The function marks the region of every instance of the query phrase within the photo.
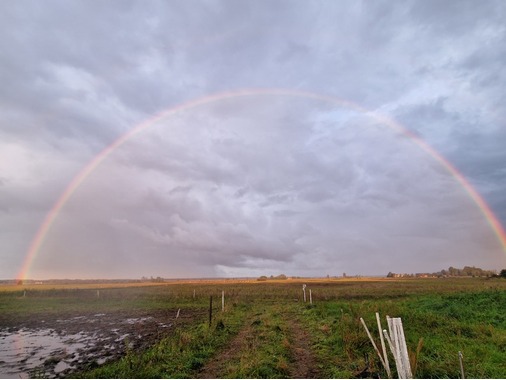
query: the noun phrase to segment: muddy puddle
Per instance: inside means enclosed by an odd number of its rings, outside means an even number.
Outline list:
[[[146,315],[140,314],[126,315],[100,313],[96,314],[61,317],[56,319],[50,317],[33,319],[22,321],[0,321],[0,378],[24,378],[35,377],[52,378],[71,377],[71,372],[95,367],[110,360],[116,360],[124,355],[127,347],[131,350],[141,350],[146,348],[168,335],[173,329],[176,323],[182,323],[194,316],[187,315],[175,320],[175,312],[163,310]]]
[[[58,335],[54,330],[45,330],[47,329],[36,330],[22,329],[15,332],[0,331],[0,360],[1,368],[0,377],[7,378],[26,378],[33,376],[42,377],[50,374],[44,372],[51,370],[55,375],[72,367],[72,361],[75,357],[78,360],[91,337],[85,337],[81,334],[62,336]]]

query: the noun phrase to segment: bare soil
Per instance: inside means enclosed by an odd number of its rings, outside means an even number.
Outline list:
[[[60,377],[68,377],[73,372],[91,368],[107,361],[120,359],[125,354],[126,350],[143,350],[171,334],[176,324],[183,324],[194,320],[201,313],[181,310],[180,317],[176,320],[177,310],[153,310],[151,311],[137,311],[77,314],[73,313],[61,314],[38,314],[23,316],[10,316],[0,315],[0,333],[4,339],[24,333],[23,340],[30,339],[30,334],[37,337],[40,347],[27,345],[27,351],[16,351],[14,361],[12,351],[0,358],[0,369],[4,368],[4,372],[17,377],[26,375],[51,378]],[[62,347],[54,347],[53,351],[44,350],[44,334],[49,338],[60,337],[64,343]],[[38,355],[42,357],[36,361],[32,359]],[[10,362],[4,358],[9,357]]]
[[[289,323],[291,335],[291,349],[294,362],[290,369],[290,378],[302,379],[319,378],[319,372],[315,356],[311,348],[311,340],[307,331],[303,329],[300,323],[295,319],[290,319]]]

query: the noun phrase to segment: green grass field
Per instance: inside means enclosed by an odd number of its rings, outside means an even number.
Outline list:
[[[215,283],[175,283],[151,286],[58,287],[28,288],[23,298],[24,287],[4,287],[0,289],[0,312],[4,320],[40,314],[69,315],[90,312],[117,312],[181,309],[182,313],[196,312],[199,317],[186,324],[177,325],[170,335],[143,351],[127,350],[122,359],[99,366],[91,362],[88,370],[71,375],[83,378],[298,378],[316,377],[323,378],[388,377],[358,319],[363,317],[379,346],[375,312],[379,312],[385,328],[385,316],[402,317],[414,378],[460,378],[458,351],[463,352],[466,378],[506,378],[506,281],[502,279],[464,278],[441,279],[371,279],[246,282],[223,281]],[[303,302],[302,283],[312,290],[313,305]],[[214,298],[213,319],[209,325],[208,313],[210,295]],[[221,311],[221,291],[225,291],[225,311]],[[391,368],[396,378],[394,360],[390,355]]]

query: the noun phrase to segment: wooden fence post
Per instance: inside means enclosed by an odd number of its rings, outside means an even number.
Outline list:
[[[222,292],[222,312],[224,312],[225,303],[225,299],[224,294],[225,294],[223,290]]]
[[[369,331],[365,322],[361,316],[360,320],[371,342],[381,362],[385,369],[387,368],[386,364],[381,355],[379,350],[376,345]]]
[[[211,326],[212,320],[212,295],[210,296],[209,313],[209,326]]]
[[[461,378],[464,379],[465,379],[464,369],[463,364],[463,355],[461,351],[458,351],[459,361],[461,374]]]
[[[391,318],[387,316],[387,320],[390,332],[383,330],[384,335],[389,345],[395,360],[398,376],[401,380],[406,378],[411,379],[412,375],[403,328],[402,322],[401,318]]]
[[[396,318],[397,322],[396,323],[398,331],[400,351],[401,353],[401,360],[402,360],[406,378],[410,379],[413,377],[411,372],[411,368],[409,360],[409,356],[406,343],[403,327],[401,318]]]
[[[381,324],[380,317],[378,312],[376,312],[376,316],[380,338],[381,345],[382,347],[383,357],[385,364],[385,368],[387,372],[388,378],[392,378],[389,363],[387,352],[383,335],[383,330]]]

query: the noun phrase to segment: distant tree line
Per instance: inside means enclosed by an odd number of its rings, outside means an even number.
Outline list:
[[[277,280],[286,280],[289,278],[285,275],[283,274],[279,274],[281,275],[275,276],[271,275],[270,277],[264,276],[260,276],[258,279],[257,277],[257,281]]]
[[[447,271],[443,270],[441,272],[442,275],[455,276],[461,276],[484,277],[490,277],[498,274],[497,272],[492,270],[484,270],[480,268],[466,266],[462,269],[455,268],[450,266]]]
[[[429,273],[402,274],[390,272],[387,275],[387,277],[506,277],[506,269],[503,269],[498,276],[497,271],[493,270],[485,270],[472,266],[466,266],[462,269],[451,267],[437,272]]]

